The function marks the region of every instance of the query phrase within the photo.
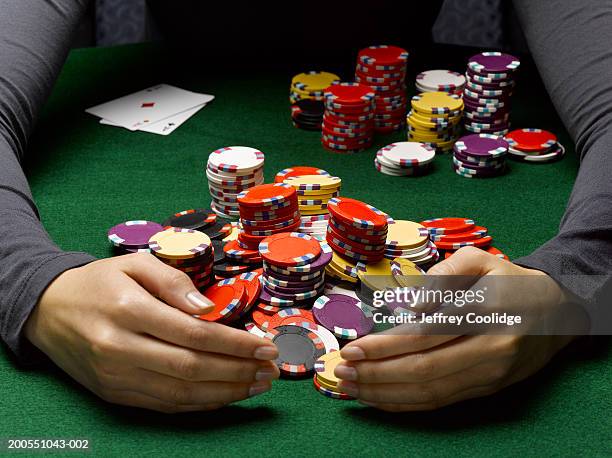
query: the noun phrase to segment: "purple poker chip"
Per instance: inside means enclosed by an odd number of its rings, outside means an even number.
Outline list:
[[[502,73],[511,74],[519,68],[520,64],[519,59],[509,54],[498,52],[482,52],[471,57],[468,62],[468,68],[473,71],[479,73]]]
[[[319,297],[315,302],[312,310],[314,318],[318,323],[334,333],[335,336],[341,339],[346,339],[353,340],[368,334],[371,332],[374,326],[373,316],[370,310],[365,307],[358,299],[344,294],[331,294]]]
[[[453,163],[455,166],[467,169],[479,171],[485,171],[492,170],[490,171],[498,170],[504,167],[505,162],[500,162],[492,164],[478,164],[467,161],[463,161],[459,159],[455,156],[453,159]]]
[[[269,280],[264,276],[262,280],[263,284],[268,291],[275,294],[277,293],[290,295],[294,294],[303,293],[315,290],[320,288],[324,283],[324,279],[319,280],[316,284],[303,284],[296,286],[279,286],[269,282]]]
[[[304,282],[315,281],[321,278],[323,273],[323,269],[308,273],[290,273],[289,275],[281,273],[266,268],[266,273],[267,277],[271,278],[276,281],[295,282]]]
[[[273,290],[277,287],[282,288],[299,288],[310,287],[310,289],[314,289],[314,286],[318,284],[324,277],[320,275],[313,279],[305,281],[295,280],[296,281],[287,280],[283,280],[270,275],[267,271],[264,276],[265,283],[270,284]]]
[[[470,156],[460,152],[454,151],[454,157],[458,160],[463,163],[477,166],[492,167],[498,166],[504,163],[505,160],[504,157],[497,158],[487,159],[483,157]]]
[[[144,220],[135,220],[122,223],[115,226],[108,230],[108,240],[115,246],[127,249],[149,248],[149,239],[155,234],[164,230],[164,227],[158,223]]]
[[[455,144],[454,148],[455,150],[472,156],[497,157],[504,155],[508,152],[509,144],[502,138],[494,135],[484,134],[471,134],[460,138]]]
[[[475,72],[468,68],[466,73],[466,77],[468,81],[478,84],[482,84],[495,85],[501,82],[506,84],[506,86],[511,85],[514,81],[511,77],[503,73],[498,74],[490,73],[483,74]],[[497,77],[493,76],[497,74]],[[503,77],[499,75],[504,75]]]
[[[453,168],[456,173],[463,176],[478,177],[491,177],[498,176],[504,173],[506,169],[505,165],[499,168],[495,169],[477,169],[479,170],[465,168],[457,165],[453,162]]]

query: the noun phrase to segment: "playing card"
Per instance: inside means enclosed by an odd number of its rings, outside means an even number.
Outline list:
[[[215,97],[210,95],[196,93],[165,84],[160,84],[141,91],[86,109],[86,112],[110,121],[116,125],[132,130],[137,130],[142,127],[147,126],[169,117],[209,102]]]
[[[168,135],[171,133],[207,104],[203,104],[189,109],[177,114],[156,122],[142,127],[138,129],[140,131],[162,135]],[[99,124],[122,127],[106,119],[101,119]]]

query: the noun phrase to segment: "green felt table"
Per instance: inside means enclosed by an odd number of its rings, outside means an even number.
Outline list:
[[[265,174],[269,182],[277,171],[292,165],[317,165],[343,178],[342,194],[371,203],[398,219],[420,220],[440,216],[466,216],[489,228],[497,246],[512,258],[526,255],[555,234],[576,175],[577,161],[568,137],[535,76],[524,77],[515,98],[514,125],[553,129],[568,148],[566,159],[546,166],[511,162],[510,173],[500,178],[479,180],[462,178],[453,173],[449,156],[436,157],[434,173],[419,178],[389,177],[374,171],[373,162],[375,149],[403,135],[380,136],[371,151],[347,157],[322,150],[317,133],[295,130],[288,121],[288,73],[282,72],[259,73],[246,71],[190,71],[190,61],[174,68],[164,63],[161,49],[153,45],[73,51],[46,107],[31,147],[28,174],[45,226],[59,246],[67,250],[83,250],[101,258],[110,255],[105,232],[111,225],[129,219],[161,220],[178,210],[207,206],[210,202],[203,169],[210,151],[228,145],[249,145],[266,153]],[[609,342],[597,346],[572,345],[536,376],[488,398],[470,401],[433,412],[394,415],[378,412],[357,403],[328,399],[314,390],[311,381],[278,381],[270,392],[213,413],[170,416],[110,405],[101,401],[52,366],[27,370],[15,363],[5,348],[0,349],[0,437],[88,437],[96,454],[133,456],[154,454],[268,456],[302,452],[310,456],[450,455],[461,456],[605,455],[611,453],[612,360]],[[98,125],[97,119],[82,112],[85,108],[161,81],[216,95],[216,100],[168,137]],[[444,56],[438,56],[438,66],[444,67]]]

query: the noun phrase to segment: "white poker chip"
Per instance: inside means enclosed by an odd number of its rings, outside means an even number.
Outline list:
[[[257,169],[263,166],[264,162],[264,153],[254,148],[242,146],[232,146],[219,149],[213,152],[209,155],[208,164],[221,171],[230,172],[243,172]]]
[[[401,167],[405,167],[422,166],[428,164],[434,160],[435,156],[435,149],[423,143],[415,142],[396,142],[383,147],[380,151],[385,159],[395,165]]]
[[[428,70],[417,75],[416,80],[419,86],[432,92],[439,91],[453,91],[462,89],[466,85],[466,80],[465,76],[459,73],[448,70]]]

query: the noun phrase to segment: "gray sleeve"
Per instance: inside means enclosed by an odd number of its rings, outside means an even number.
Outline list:
[[[565,213],[561,222],[558,235],[527,257],[515,261],[519,264],[544,271],[582,299],[592,301],[609,285],[612,274],[612,36],[612,2],[596,0],[513,0],[532,55],[556,109],[575,143],[580,160],[579,172]]]
[[[51,281],[66,270],[91,262],[94,258],[84,253],[63,252],[52,242],[42,226],[22,167],[28,140],[39,112],[51,89],[69,50],[72,36],[87,6],[88,0],[0,0],[0,336],[22,361],[27,362],[41,355],[22,336],[23,325],[44,291]]]

